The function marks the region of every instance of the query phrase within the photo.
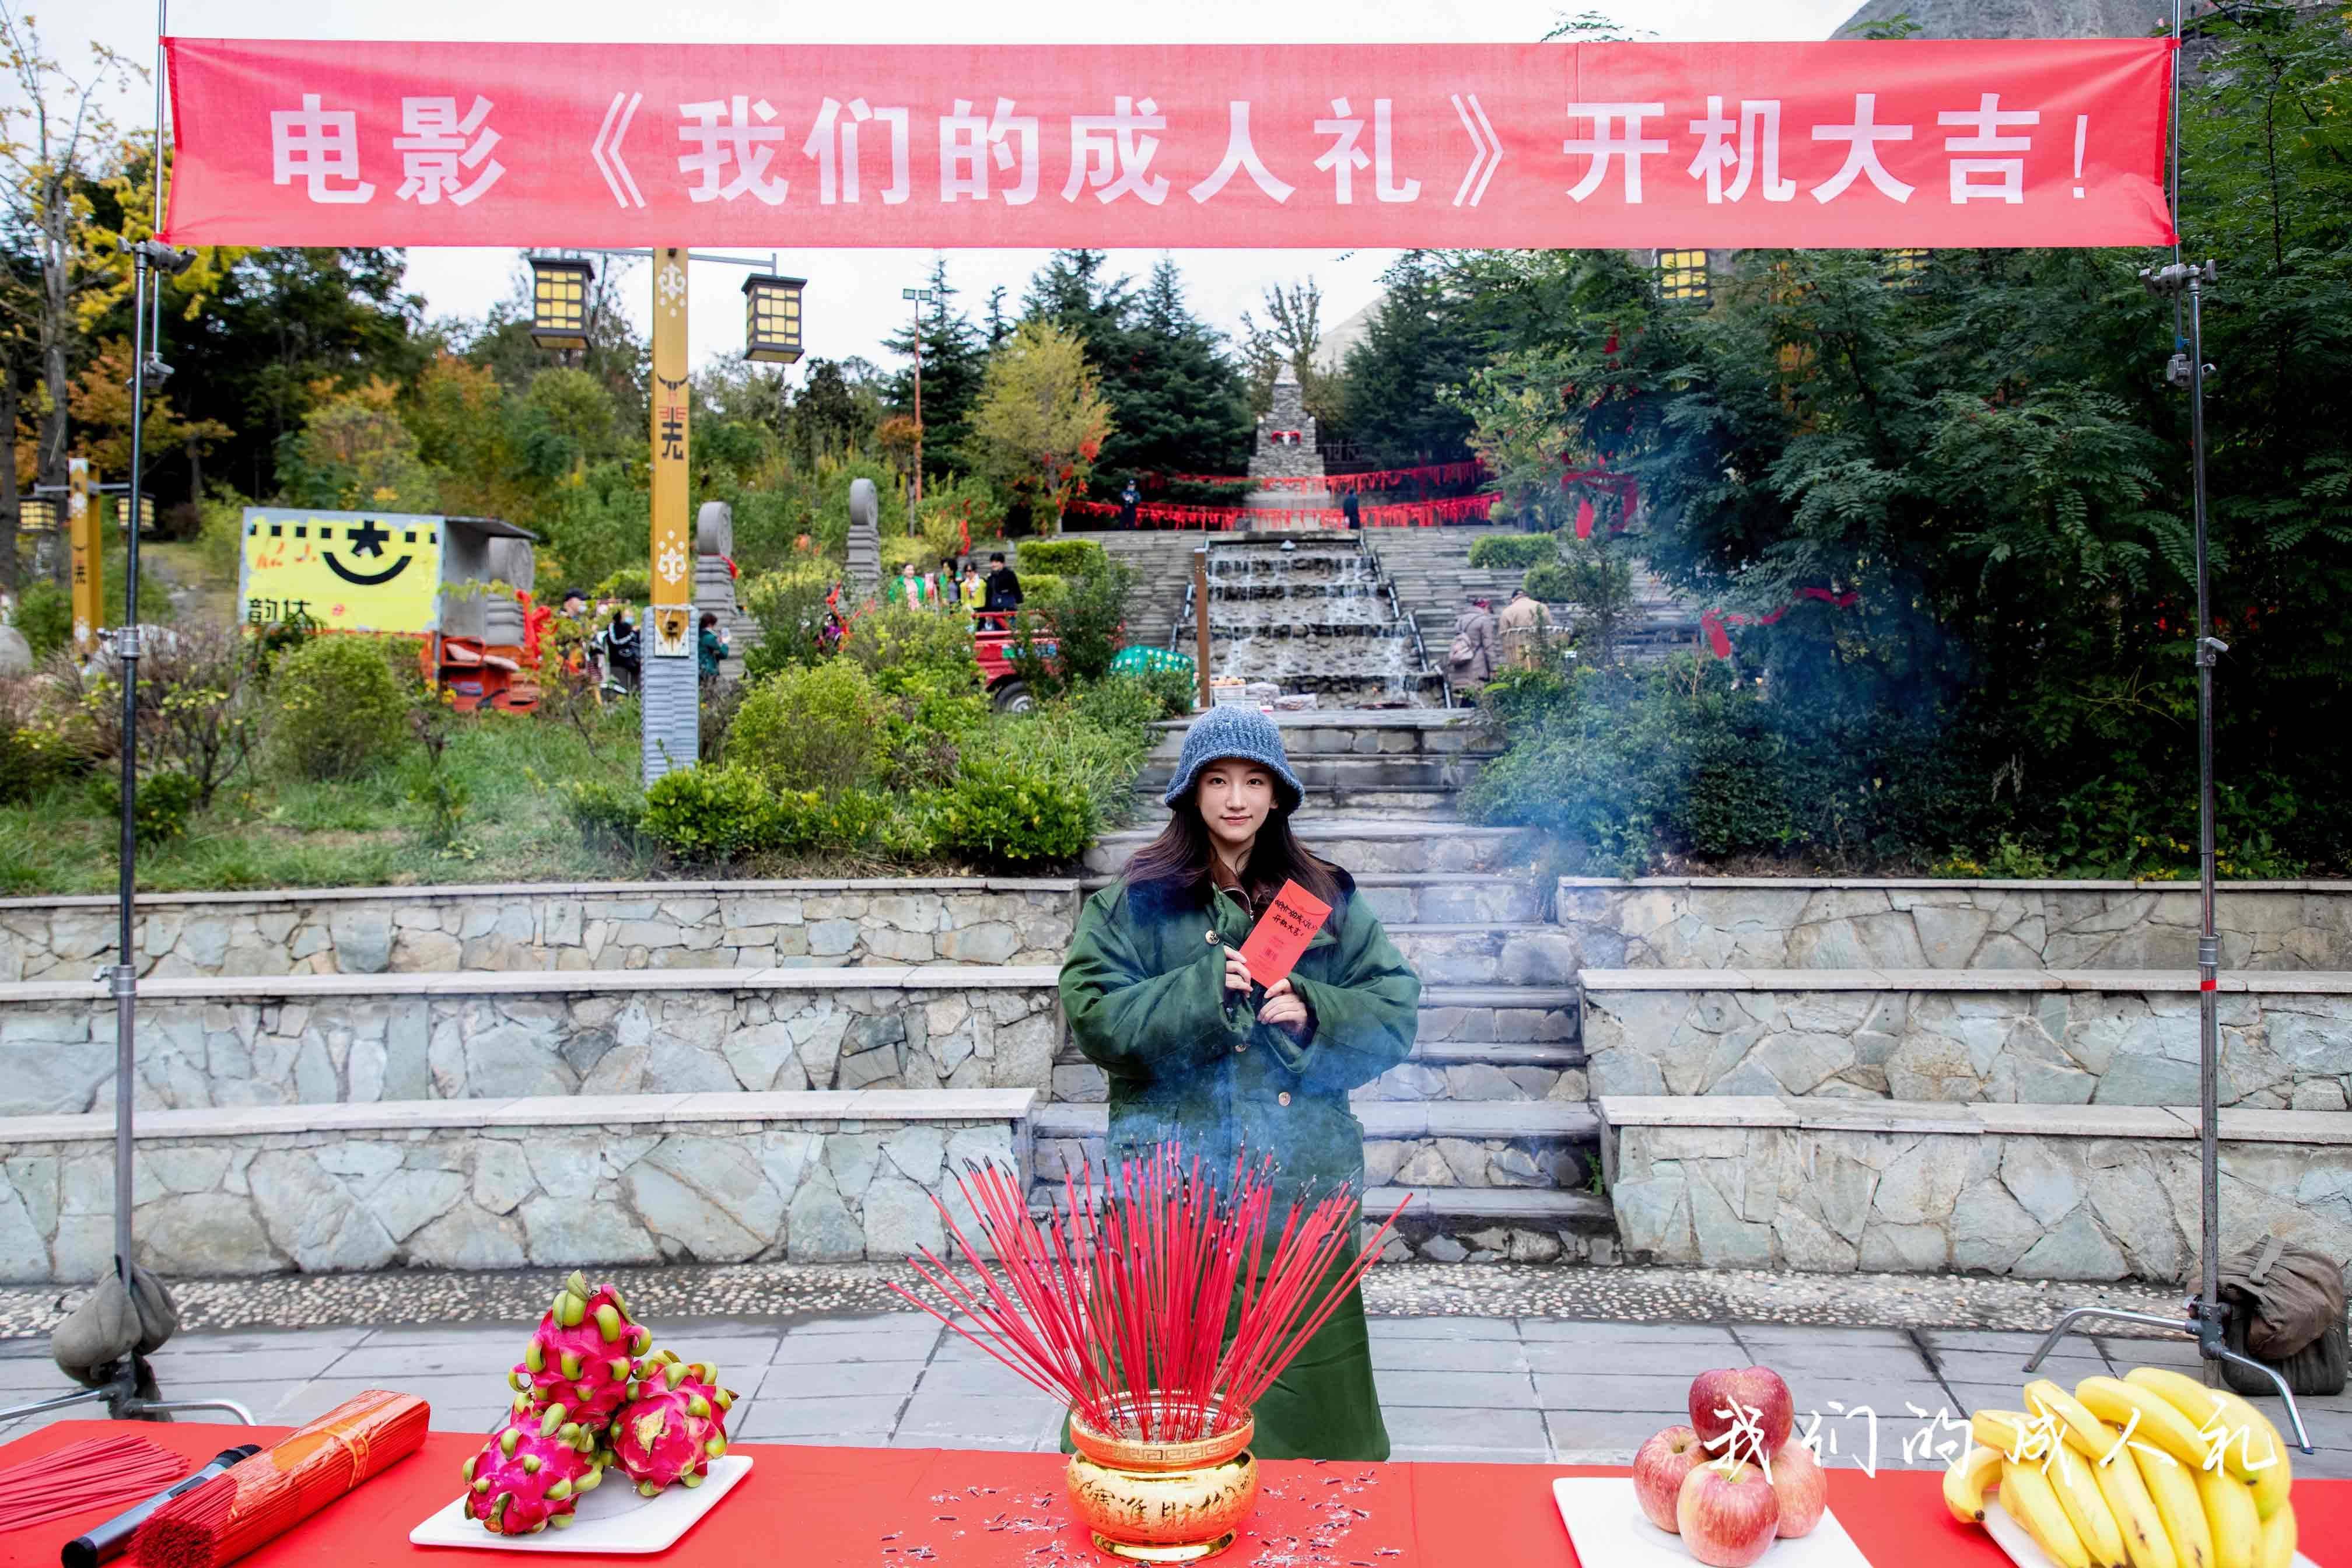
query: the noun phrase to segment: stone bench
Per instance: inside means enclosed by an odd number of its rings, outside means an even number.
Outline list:
[[[2192,1102],[2198,1095],[2198,994],[2195,972],[1760,968],[1585,970],[1582,1038],[1594,1094],[1875,1096],[1915,1100],[2137,1105]],[[2250,1108],[2344,1111],[2352,1085],[2352,973],[2242,971],[2220,980],[2223,1103]]]
[[[490,885],[142,895],[138,901],[142,976],[644,969],[949,963],[1059,963],[1076,917],[1075,880],[964,879]],[[111,897],[0,899],[0,983],[60,977],[79,980],[113,954],[117,920]]]
[[[2199,1234],[2198,1114],[2194,1107],[2071,1106],[1828,1100],[1786,1097],[1611,1097],[1599,1099],[1604,1180],[1625,1254],[1664,1265],[1824,1272],[1954,1270],[2042,1279],[2181,1281],[2196,1268]],[[2352,1117],[2333,1113],[2236,1110],[2221,1113],[2221,1247],[2226,1257],[2270,1232],[2336,1258],[2352,1256]]]
[[[962,1162],[998,1163],[1027,1177],[1030,1091],[996,1089],[495,1099],[165,1111],[141,1118],[133,1149],[140,1261],[168,1274],[206,1276],[366,1270],[404,1266],[459,1268],[564,1268],[694,1260],[895,1261],[943,1237],[932,1194],[947,1195]],[[0,1119],[0,1281],[74,1284],[110,1267],[114,1185],[111,1116]]]
[[[1557,919],[1574,942],[1579,964],[1600,968],[2002,968],[2193,970],[2199,916],[2197,887],[2179,882],[1649,878],[1627,880],[1564,877],[1558,885]],[[2221,884],[2216,904],[2222,967],[2231,970],[2352,970],[2352,881],[2248,881]]]

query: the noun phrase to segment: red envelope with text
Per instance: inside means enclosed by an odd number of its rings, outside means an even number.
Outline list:
[[[1330,906],[1287,879],[1239,950],[1254,981],[1267,987],[1287,977],[1330,911]]]

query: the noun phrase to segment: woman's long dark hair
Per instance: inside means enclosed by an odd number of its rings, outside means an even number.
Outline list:
[[[1198,807],[1198,784],[1175,806],[1164,832],[1133,854],[1121,877],[1129,889],[1149,887],[1164,893],[1183,893],[1205,902],[1213,848],[1208,827]],[[1330,906],[1335,920],[1345,899],[1338,868],[1307,849],[1291,830],[1291,811],[1277,804],[1269,813],[1255,839],[1242,879],[1248,889],[1278,889],[1285,880],[1292,880]]]

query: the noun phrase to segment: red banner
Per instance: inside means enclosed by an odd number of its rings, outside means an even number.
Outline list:
[[[1433,487],[1482,481],[1486,474],[1482,461],[1474,460],[1390,469],[1330,474],[1319,477],[1259,477],[1188,473],[1148,474],[1140,477],[1149,489],[1172,481],[1211,485],[1249,485],[1266,489],[1322,489],[1336,492],[1377,490],[1420,484]]]
[[[195,245],[642,246],[664,241],[746,247],[1833,247],[2153,245],[2171,237],[2160,175],[2171,46],[2166,40],[1966,40],[1748,44],[1160,46],[732,46],[337,42],[173,38],[169,45],[176,149],[167,237]]]

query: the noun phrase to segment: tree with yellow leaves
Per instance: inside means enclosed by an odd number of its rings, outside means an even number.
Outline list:
[[[1016,508],[1026,506],[1038,533],[1057,533],[1063,508],[1083,491],[1103,443],[1113,428],[1109,409],[1078,337],[1045,321],[1025,321],[992,354],[971,422],[974,464],[1009,491]]]

